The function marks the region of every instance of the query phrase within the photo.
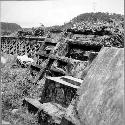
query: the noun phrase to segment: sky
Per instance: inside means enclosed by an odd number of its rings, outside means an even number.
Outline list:
[[[88,12],[106,12],[113,13],[124,14],[124,0],[45,0],[43,1],[1,1],[1,22],[5,22],[16,23],[20,25],[21,27],[25,28],[36,27],[41,25],[39,24],[44,24],[45,26],[60,25],[61,25],[69,21],[73,18],[81,14]]]

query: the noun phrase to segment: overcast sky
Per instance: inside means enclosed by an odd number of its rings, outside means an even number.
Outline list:
[[[2,1],[1,4],[1,21],[4,22],[10,22],[19,24],[22,27],[29,27],[40,26],[40,23],[43,23],[45,26],[60,25],[64,24],[64,22],[68,22],[69,21],[73,18],[80,14],[87,12],[94,12],[92,11],[99,12],[106,12],[113,13],[124,14],[124,0],[47,0],[49,1],[43,0],[45,1]]]

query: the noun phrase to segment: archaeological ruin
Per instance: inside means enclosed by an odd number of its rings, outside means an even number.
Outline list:
[[[115,80],[114,76],[110,79],[106,72],[110,75],[110,68],[112,73],[116,71],[117,67],[114,63],[115,60],[119,68],[123,63],[117,60],[123,56],[123,52],[122,48],[117,48],[109,46],[105,46],[105,41],[107,40],[100,41],[104,35],[109,35],[109,31],[103,34],[103,31],[92,33],[94,32],[90,30],[86,31],[79,31],[68,29],[67,32],[54,33],[50,33],[44,37],[17,37],[1,36],[1,50],[3,53],[21,56],[26,55],[34,60],[34,63],[29,63],[25,66],[26,63],[22,65],[18,59],[17,63],[23,67],[29,68],[33,83],[37,85],[43,84],[43,88],[40,92],[39,90],[40,96],[39,98],[24,98],[22,106],[27,108],[28,112],[38,115],[38,121],[40,125],[83,125],[85,121],[86,125],[97,125],[96,122],[105,122],[101,115],[95,116],[97,111],[95,106],[96,104],[98,110],[104,104],[98,104],[102,102],[94,102],[94,96],[97,97],[97,93],[100,98],[101,91],[98,87],[104,86],[108,88],[108,85],[105,85],[98,82],[99,80],[103,81],[103,79],[109,80],[109,85],[113,79]],[[115,84],[120,83],[117,80],[121,79],[121,75],[117,76]],[[108,109],[102,109],[102,112],[106,114],[104,111]],[[93,121],[92,116],[95,117],[96,121]],[[93,106],[93,109],[90,109],[89,105]],[[88,103],[87,101],[85,98],[88,98]],[[100,74],[104,74],[101,77]],[[86,109],[85,105],[88,106]],[[115,67],[113,71],[113,66]],[[107,105],[111,103],[110,101]],[[112,61],[112,64],[109,62]],[[81,105],[82,102],[84,105]],[[87,122],[91,122],[89,124]],[[111,56],[110,51],[112,54]],[[103,65],[105,68],[104,70]],[[93,74],[90,73],[93,72]],[[92,104],[89,103],[92,102]]]

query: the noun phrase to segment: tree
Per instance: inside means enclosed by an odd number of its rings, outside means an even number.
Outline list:
[[[34,31],[34,36],[43,36],[45,34],[45,30],[44,27],[39,27],[35,29],[34,29],[33,33]]]

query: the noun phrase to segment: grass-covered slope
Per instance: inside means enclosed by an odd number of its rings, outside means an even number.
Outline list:
[[[17,31],[21,29],[22,29],[21,26],[15,23],[13,23],[1,22],[1,34],[4,35],[8,35]]]
[[[10,123],[10,125],[37,125],[37,124],[34,118],[35,116],[31,114],[28,113],[26,109],[22,109],[21,104],[22,106],[22,99],[26,97],[36,98],[40,96],[38,95],[41,94],[41,89],[38,85],[34,85],[30,78],[30,73],[29,69],[25,68],[18,67],[14,68],[13,67],[16,63],[16,56],[4,54],[2,54],[2,58],[7,61],[1,61],[2,66],[1,67],[1,98],[2,104],[1,102],[2,108],[2,120],[4,120]],[[14,112],[13,114],[14,110],[18,110],[15,113]]]
[[[81,14],[74,18],[73,19],[72,21],[76,22],[89,21],[95,21],[99,20],[105,22],[111,21],[112,20],[119,21],[123,21],[124,20],[124,16],[120,14],[114,14],[116,13],[111,14],[107,13],[98,12],[96,13],[85,13]]]
[[[92,63],[80,89],[78,92],[80,96],[77,107],[78,111],[78,113],[81,123],[81,125],[123,125],[123,108],[124,88],[124,50],[121,48],[116,48],[112,47],[110,48],[106,48],[102,49],[98,56],[96,58]]]
[[[90,22],[88,23],[93,22],[106,22],[104,23],[112,21],[123,22],[124,20],[124,16],[120,14],[114,14],[116,13],[111,14],[107,13],[98,12],[96,13],[84,13],[77,16],[73,18],[70,22],[66,23],[63,25],[62,26],[63,29],[71,28],[73,25],[73,24],[83,22]]]

